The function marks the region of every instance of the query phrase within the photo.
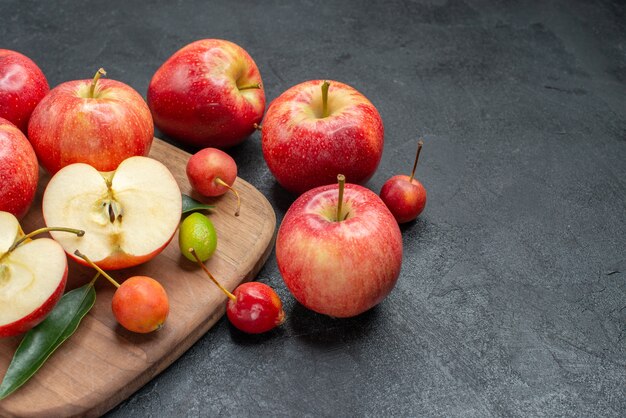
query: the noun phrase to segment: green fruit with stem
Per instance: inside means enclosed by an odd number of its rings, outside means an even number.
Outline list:
[[[202,262],[208,260],[215,252],[217,245],[217,234],[211,220],[201,213],[195,212],[186,217],[181,224],[179,232],[179,246],[182,254],[191,261],[196,261],[193,255],[189,252],[189,248],[194,248],[196,253]]]

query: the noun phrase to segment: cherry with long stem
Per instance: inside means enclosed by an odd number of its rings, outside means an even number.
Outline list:
[[[234,302],[238,301],[237,300],[236,296],[235,296],[220,284],[218,280],[212,275],[206,266],[202,262],[193,248],[189,248],[188,250],[193,256],[196,259],[197,263],[204,271],[213,282],[216,285],[220,288],[228,298]]]
[[[40,228],[25,235],[18,240],[8,249],[6,253],[10,253],[21,244],[25,241],[33,237],[42,233],[54,231],[63,232],[73,233],[80,237],[84,236],[85,232],[86,231],[77,229],[64,227],[43,227],[45,228]]]
[[[103,270],[94,263],[90,258],[83,254],[78,250],[77,249],[74,253],[74,254],[79,257],[86,261],[87,263],[99,273],[104,276],[107,280],[117,288],[119,288],[120,284],[116,281]]]
[[[236,195],[237,201],[237,205],[236,210],[234,215],[239,217],[240,211],[241,201],[240,196],[236,189],[229,185],[219,177],[214,178],[214,182],[222,186],[227,188]]]
[[[421,151],[423,145],[423,141],[420,137],[420,139],[418,142],[418,146],[414,163],[413,167],[409,180],[411,183],[414,178],[415,173],[418,161]]]

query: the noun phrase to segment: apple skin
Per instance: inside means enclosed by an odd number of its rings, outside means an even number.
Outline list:
[[[28,315],[14,322],[0,327],[0,338],[10,337],[24,333],[31,329],[43,321],[56,305],[64,293],[67,282],[68,269],[66,265],[62,280],[52,295],[37,309]]]
[[[336,81],[330,81],[328,96],[329,117],[321,118],[322,106],[321,80],[313,80],[296,85],[283,93],[270,104],[262,125],[262,147],[265,160],[270,170],[276,179],[284,188],[293,193],[300,194],[309,189],[335,182],[337,174],[343,173],[349,183],[364,183],[375,173],[381,158],[384,144],[384,129],[382,120],[376,108],[366,97],[350,86]]]
[[[35,153],[30,143],[20,130],[8,120],[0,118],[0,211],[8,211],[20,219],[26,214],[35,196],[39,177],[39,167]]]
[[[232,157],[226,153],[216,148],[206,148],[199,151],[189,159],[186,168],[186,173],[191,186],[200,194],[207,197],[213,197],[225,194],[230,189],[214,181],[219,178],[227,184],[232,186],[237,176],[237,167],[236,163]]]
[[[154,134],[153,122],[148,106],[139,93],[126,84],[111,79],[102,79],[97,82],[95,98],[89,98],[89,90],[92,80],[77,80],[64,83],[53,89],[36,107],[29,122],[28,135],[41,165],[52,175],[69,164],[82,162],[91,165],[100,171],[113,171],[125,159],[132,156],[146,156],[149,152]]]
[[[397,175],[390,178],[383,186],[380,192],[380,196],[396,219],[398,223],[404,223],[409,222],[417,218],[421,213],[425,207],[427,199],[427,192],[423,185],[415,178],[411,180],[409,176],[405,175]]]
[[[264,87],[241,90],[237,87],[248,86],[262,82],[258,68],[252,58],[243,48],[229,41],[217,39],[204,39],[192,43],[175,52],[156,72],[152,78],[148,89],[147,100],[156,125],[162,132],[184,143],[197,147],[212,147],[225,148],[233,146],[245,140],[254,130],[254,124],[261,121],[265,107]]]
[[[311,310],[334,317],[351,317],[366,311],[381,302],[392,291],[400,272],[403,252],[401,234],[397,223],[385,205],[375,193],[359,185],[345,184],[343,214],[348,214],[347,218],[340,222],[335,221],[338,197],[338,185],[328,185],[313,189],[300,196],[287,211],[278,232],[276,246],[276,255],[279,270],[289,290],[300,303]]]
[[[50,90],[46,77],[38,66],[29,58],[18,52],[0,48],[0,117],[8,120],[17,126],[26,135],[29,118],[36,106]]]

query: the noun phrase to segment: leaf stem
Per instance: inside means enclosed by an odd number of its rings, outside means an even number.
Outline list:
[[[234,302],[238,299],[230,292],[220,284],[217,280],[210,272],[206,266],[202,262],[193,248],[189,248],[188,251],[193,255],[197,262],[204,271],[213,282],[215,284],[225,293],[228,298]]]

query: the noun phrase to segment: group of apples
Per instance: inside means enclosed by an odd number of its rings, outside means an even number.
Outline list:
[[[165,248],[179,227],[182,197],[175,179],[164,165],[147,157],[154,135],[154,125],[169,136],[203,150],[192,157],[186,170],[191,184],[201,194],[209,196],[229,191],[236,177],[236,166],[227,154],[213,148],[228,148],[245,140],[256,128],[261,131],[263,155],[271,172],[284,188],[299,196],[287,212],[277,235],[276,254],[279,270],[289,290],[301,304],[315,311],[336,317],[351,317],[372,308],[386,297],[397,282],[402,262],[402,238],[397,224],[415,219],[424,208],[427,193],[413,175],[391,177],[379,195],[355,183],[365,183],[374,173],[382,157],[384,130],[380,115],[372,103],[354,88],[336,81],[313,80],[296,85],[277,97],[265,112],[265,95],[259,69],[244,48],[226,40],[206,39],[190,43],[171,56],[153,75],[145,100],[128,85],[101,76],[107,74],[101,68],[92,79],[65,82],[50,91],[43,72],[27,57],[14,51],[0,49],[0,212],[0,242],[0,337],[24,332],[46,316],[63,292],[67,274],[67,260],[63,251],[79,263],[92,265],[100,271],[121,269],[149,261]],[[267,326],[250,326],[247,332],[262,332],[280,323],[285,317],[275,293],[242,287],[229,296],[229,311],[250,317],[266,308],[275,318],[266,318]],[[33,240],[20,229],[18,221],[27,211],[34,198],[38,180],[38,164],[52,175],[43,196],[42,209],[45,222],[49,227],[68,226],[73,230],[50,230],[53,240],[45,238]],[[28,255],[43,251],[46,257]],[[137,302],[133,297],[123,305]]]

